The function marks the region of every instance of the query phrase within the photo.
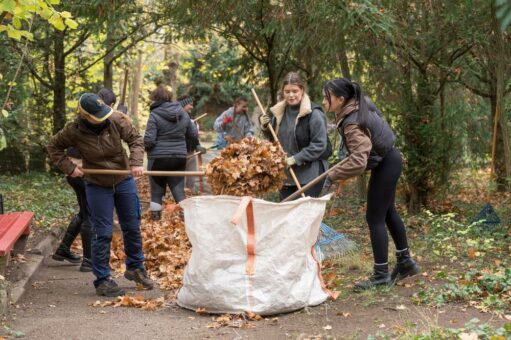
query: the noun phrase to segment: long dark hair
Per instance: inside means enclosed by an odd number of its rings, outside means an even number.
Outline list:
[[[354,99],[359,106],[358,123],[362,128],[367,128],[368,121],[369,117],[369,109],[361,88],[359,84],[351,81],[345,78],[337,78],[327,81],[324,86],[323,91],[330,105],[331,103],[331,96],[332,94],[338,97],[344,97],[347,103],[350,99]]]

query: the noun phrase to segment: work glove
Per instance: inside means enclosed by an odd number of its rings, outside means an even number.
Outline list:
[[[268,124],[271,122],[271,116],[267,114],[262,114],[264,115],[260,116],[260,122],[261,126],[263,129],[267,129]]]
[[[292,156],[288,157],[286,159],[287,166],[290,167],[296,164],[296,161],[294,157]]]
[[[231,116],[226,116],[223,121],[223,124],[224,126],[228,124],[233,121],[233,117]]]
[[[199,154],[205,154],[207,151],[207,149],[201,145],[197,145],[196,150],[197,151],[201,153]]]

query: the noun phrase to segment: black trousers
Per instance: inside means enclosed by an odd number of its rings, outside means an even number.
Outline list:
[[[186,197],[184,190],[185,186],[185,177],[165,177],[156,176],[150,177],[151,197],[151,202],[153,202],[161,205],[163,197],[165,196],[166,186],[169,186],[174,199],[178,203],[185,199]],[[150,170],[159,171],[186,171],[186,158],[158,158],[153,160],[150,160],[148,166]]]
[[[395,204],[396,186],[402,170],[402,161],[401,156],[398,150],[394,148],[389,152],[376,168],[372,169],[368,188],[366,218],[370,232],[370,236],[375,262],[377,264],[383,264],[388,262],[388,237],[387,228],[391,235],[397,250],[402,250],[408,248],[406,232],[404,224],[396,208]]]
[[[73,189],[76,195],[77,200],[79,207],[79,212],[78,216],[83,220],[87,220],[89,217],[89,211],[87,203],[85,189],[85,185],[83,179],[79,177],[73,177],[67,176],[66,178],[68,183]]]
[[[90,214],[87,201],[85,189],[85,184],[82,178],[78,177],[73,177],[67,176],[66,178],[68,183],[73,189],[75,193],[79,207],[79,212],[77,216],[80,221],[72,221],[65,232],[70,236],[66,240],[71,243],[67,245],[70,246],[79,233],[81,235],[83,252],[83,256],[88,259],[91,259],[91,247],[92,229],[90,221]]]

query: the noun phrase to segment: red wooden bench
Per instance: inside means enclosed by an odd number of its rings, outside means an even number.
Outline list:
[[[8,255],[22,235],[29,235],[30,231],[30,224],[34,214],[33,212],[13,212],[15,213],[0,214],[0,256],[4,256]]]

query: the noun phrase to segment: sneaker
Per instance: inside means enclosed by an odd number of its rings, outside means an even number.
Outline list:
[[[113,297],[121,296],[126,294],[126,292],[118,286],[116,282],[111,279],[110,279],[103,281],[101,284],[96,287],[96,295],[100,296]]]
[[[134,281],[138,284],[142,285],[145,289],[149,290],[153,289],[154,285],[154,283],[148,276],[146,271],[142,269],[138,268],[137,269],[131,270],[127,269],[124,274],[124,277],[130,281]]]
[[[81,265],[79,269],[80,272],[91,272],[92,270],[92,261],[89,259],[84,257]]]

